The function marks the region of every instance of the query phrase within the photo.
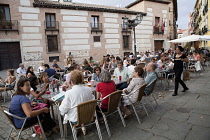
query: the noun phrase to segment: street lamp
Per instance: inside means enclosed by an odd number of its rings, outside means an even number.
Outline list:
[[[122,18],[124,23],[130,28],[133,29],[134,33],[134,55],[136,55],[136,40],[135,27],[139,24],[140,24],[143,18],[143,15],[142,14],[138,14],[135,19],[131,20],[127,17],[126,16]]]

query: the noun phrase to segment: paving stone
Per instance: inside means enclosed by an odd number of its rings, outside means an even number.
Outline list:
[[[191,125],[187,123],[181,123],[177,121],[168,119],[164,117],[162,117],[160,121],[156,124],[155,125],[151,130],[151,132],[157,135],[165,137],[172,140],[182,140],[184,139],[191,128],[192,125]]]
[[[191,113],[185,113],[179,112],[178,113],[177,108],[174,109],[167,112],[165,113],[167,114],[163,115],[163,117],[174,120],[181,122],[184,122],[189,118],[190,114]]]
[[[206,127],[210,127],[210,116],[200,114],[192,113],[191,114],[188,120],[186,121],[189,123],[201,126]]]
[[[200,114],[201,114],[210,116],[210,111],[209,110],[203,111],[205,110],[194,109],[190,111],[193,113]]]
[[[183,106],[184,108],[195,109],[200,110],[198,109],[203,110],[209,110],[210,104],[210,102],[205,102],[198,100],[189,100],[189,102],[187,102],[187,104]]]
[[[178,95],[179,96],[174,96],[174,97],[169,99],[167,102],[167,103],[175,105],[183,106],[189,101],[187,100],[183,98],[182,98]],[[180,94],[182,93],[177,93]]]
[[[202,102],[210,102],[210,95],[208,94],[200,94],[198,98],[196,99],[199,100]],[[209,91],[209,93],[210,93],[210,92]]]
[[[118,133],[113,135],[111,139],[116,140],[128,139],[131,140],[136,140],[140,139],[145,140],[154,135],[141,129],[137,129],[134,127],[129,127],[128,129],[121,131],[123,132],[118,132]]]
[[[193,126],[192,129],[187,136],[185,140],[209,140],[210,138],[210,128],[208,128],[197,126]]]
[[[146,140],[169,140],[171,139],[163,137],[156,135],[151,137],[150,137]]]
[[[196,100],[200,95],[196,93],[192,93],[189,91],[187,91],[183,93],[178,95],[180,97],[184,100],[194,100],[192,99]]]

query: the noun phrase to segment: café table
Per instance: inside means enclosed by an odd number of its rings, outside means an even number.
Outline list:
[[[58,94],[60,93],[54,93],[54,92],[50,94],[46,94],[42,95],[42,98],[45,99],[49,100],[51,103],[51,110],[53,118],[54,119],[55,119],[54,114],[54,107],[52,106],[55,106],[55,110],[56,110],[58,117],[58,119],[59,125],[61,138],[62,137],[64,136],[64,127],[62,121],[61,116],[59,112],[59,106],[62,101],[62,98],[61,100],[57,100],[57,101],[52,100],[52,96],[53,97]],[[97,83],[92,86],[93,85],[89,85],[89,83],[85,83],[84,85],[89,87],[95,96],[96,98],[96,88],[98,81]],[[126,82],[128,81],[121,81],[116,78],[111,79],[114,81],[116,85],[121,84]]]

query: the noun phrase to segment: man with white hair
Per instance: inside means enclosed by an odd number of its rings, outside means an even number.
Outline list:
[[[17,70],[18,77],[26,77],[26,68],[25,70],[24,65],[25,64],[21,63],[20,62],[19,67]]]

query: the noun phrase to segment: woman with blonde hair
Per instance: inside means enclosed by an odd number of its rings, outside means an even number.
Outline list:
[[[100,66],[102,69],[106,69],[106,57],[103,56],[102,60],[100,62]]]
[[[78,105],[78,104],[91,100],[92,100],[96,97],[94,97],[90,88],[83,85],[83,80],[84,78],[81,72],[76,70],[71,72],[71,81],[73,84],[72,89],[67,91],[65,95],[65,97],[61,104],[59,108],[61,115],[65,115],[64,118],[64,123],[70,122],[73,124],[77,124],[77,110],[76,108],[72,109],[71,108]],[[84,135],[86,135],[86,129],[82,124],[82,130]]]

